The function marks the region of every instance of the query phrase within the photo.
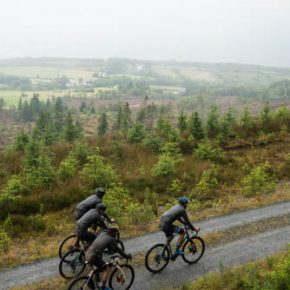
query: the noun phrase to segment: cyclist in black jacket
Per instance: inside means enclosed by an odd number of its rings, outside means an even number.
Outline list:
[[[102,230],[106,230],[107,226],[104,221],[105,217],[106,205],[102,203],[98,203],[95,209],[91,209],[87,212],[77,221],[76,234],[78,238],[84,241],[91,242],[96,238],[96,234],[89,231],[88,230],[91,226],[95,231],[98,225]],[[109,221],[111,220],[108,217]]]
[[[88,197],[77,205],[74,214],[74,216],[76,220],[79,220],[85,213],[91,209],[95,208],[97,204],[102,203],[102,200],[105,194],[105,190],[102,188],[96,188],[92,195]]]
[[[95,239],[86,252],[85,257],[88,263],[95,265],[98,269],[100,273],[101,285],[101,290],[113,290],[105,286],[107,278],[109,273],[108,269],[108,265],[102,260],[102,254],[106,248],[111,251],[119,253],[123,257],[129,259],[133,258],[131,254],[126,254],[122,249],[118,247],[116,236],[118,229],[118,225],[113,225],[105,232],[103,232]]]
[[[161,230],[165,233],[166,237],[170,240],[172,240],[173,236],[174,233],[178,233],[180,235],[178,241],[177,240],[176,250],[174,254],[173,253],[173,258],[177,257],[178,255],[182,255],[184,254],[180,249],[181,244],[184,238],[185,233],[183,229],[173,224],[177,220],[183,224],[188,226],[191,230],[198,232],[199,228],[192,225],[189,220],[186,210],[189,199],[186,197],[180,197],[178,200],[178,204],[172,207],[161,216],[161,221],[160,226]]]

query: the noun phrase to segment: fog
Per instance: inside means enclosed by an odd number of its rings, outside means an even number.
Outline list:
[[[175,59],[179,61],[226,62],[269,65],[274,66],[290,66],[290,43],[289,22],[290,0],[154,0],[29,0],[10,0],[1,2],[0,19],[0,58],[57,56],[66,57],[92,57],[96,58],[125,57],[143,59],[162,60]]]

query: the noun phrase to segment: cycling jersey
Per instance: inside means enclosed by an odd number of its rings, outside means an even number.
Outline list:
[[[101,255],[107,247],[110,251],[119,253],[122,257],[127,258],[128,258],[128,256],[123,250],[118,247],[117,240],[116,238],[110,235],[106,232],[102,232],[93,242],[90,246],[86,252],[85,256],[86,260],[90,263],[95,264],[97,259],[101,259]]]
[[[94,194],[88,197],[77,205],[76,208],[74,216],[75,216],[76,220],[79,220],[85,213],[91,209],[95,208],[97,204],[98,204],[102,202],[102,198],[96,194]]]
[[[104,219],[102,215],[95,209],[91,209],[82,216],[77,222],[77,232],[80,231],[85,231],[90,227],[97,228],[95,227],[99,226],[103,229],[107,229],[107,227],[104,221]]]
[[[168,227],[173,224],[176,220],[180,221],[181,223],[187,225],[193,230],[194,228],[190,222],[188,218],[188,216],[185,207],[180,204],[178,204],[172,207],[161,216],[161,228]]]

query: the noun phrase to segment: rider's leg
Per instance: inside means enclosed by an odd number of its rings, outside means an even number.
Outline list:
[[[179,236],[176,246],[176,250],[179,250],[185,235],[185,232],[183,232],[179,234]]]

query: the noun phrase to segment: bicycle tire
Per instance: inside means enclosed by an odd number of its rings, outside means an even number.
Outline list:
[[[183,245],[182,250],[185,253],[182,256],[183,259],[186,263],[191,264],[197,263],[202,257],[204,253],[205,249],[205,243],[203,239],[201,237],[195,236],[186,241]],[[185,254],[188,252],[188,251],[186,250],[189,250],[190,255]],[[195,256],[194,256],[197,252],[197,250],[199,254]],[[193,259],[190,259],[191,255],[192,254]],[[199,245],[199,249],[197,249],[197,245]]]
[[[82,276],[77,278],[72,281],[68,288],[68,290],[80,290],[78,289],[87,290],[92,290],[96,289],[93,281],[87,276]],[[74,287],[76,286],[77,288]],[[80,288],[81,287],[83,288]]]
[[[75,234],[71,234],[62,241],[59,247],[58,254],[60,259],[62,259],[65,254],[70,251],[73,250],[72,247],[73,243],[76,238],[76,236]],[[84,249],[84,245],[83,241],[79,240],[80,247],[78,248],[83,249]]]
[[[84,252],[79,250],[72,250],[65,254],[63,258],[61,260],[59,264],[59,272],[62,277],[66,279],[70,279],[80,275],[84,270],[86,266],[85,261]]]
[[[124,279],[126,283],[126,278],[128,279],[128,278],[125,272],[125,280],[123,276],[123,273],[117,268],[115,268],[111,274],[109,280],[109,287],[113,290],[126,290],[130,289],[134,281],[135,277],[135,272],[132,266],[127,264],[123,264],[125,265],[119,265],[120,269],[121,267],[123,272],[127,271],[126,270],[130,272],[131,277],[130,281],[128,280],[128,284],[124,285]]]
[[[153,273],[158,273],[162,271],[167,265],[169,262],[170,256],[170,252],[168,248],[169,247],[164,244],[156,244],[150,248],[146,254],[145,259],[145,265],[148,271],[149,271]],[[157,263],[158,265],[160,261],[164,261],[164,264],[159,268],[153,268],[149,261],[150,255],[154,252],[152,251],[157,250],[158,254],[158,255],[153,256],[154,259]],[[163,251],[163,249],[165,250],[164,255],[165,256],[161,257],[159,251]]]

